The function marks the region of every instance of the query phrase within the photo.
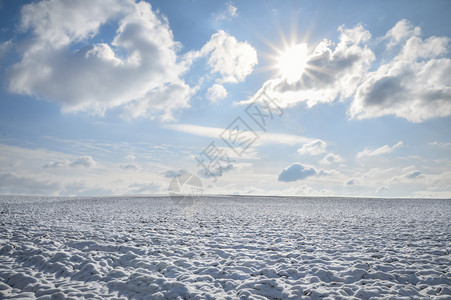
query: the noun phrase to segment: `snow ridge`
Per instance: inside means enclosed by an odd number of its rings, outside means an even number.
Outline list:
[[[178,208],[168,197],[90,198],[72,198],[0,196],[0,298],[61,299],[315,299],[321,298],[362,299],[389,297],[400,299],[451,299],[450,224],[451,200],[402,199],[291,198],[275,197],[203,197],[194,207]]]

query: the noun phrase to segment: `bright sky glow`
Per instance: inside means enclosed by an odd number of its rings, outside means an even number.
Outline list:
[[[329,195],[391,197],[451,197],[451,40],[450,1],[377,1],[208,1],[120,0],[102,1],[25,0],[0,2],[0,194],[91,195],[167,194],[169,183],[174,176],[188,172],[198,175],[207,194]],[[237,128],[248,130],[244,136],[236,136]]]
[[[299,80],[303,73],[308,59],[307,54],[307,46],[305,43],[301,43],[287,49],[282,53],[278,59],[278,67],[282,76],[286,78],[288,83],[291,84]]]

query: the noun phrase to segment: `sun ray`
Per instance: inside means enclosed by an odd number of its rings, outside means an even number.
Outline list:
[[[296,22],[292,22],[288,35],[279,22],[273,25],[278,33],[278,40],[277,44],[274,40],[270,39],[259,32],[254,32],[258,37],[270,50],[270,52],[264,52],[259,55],[263,56],[267,60],[273,62],[268,64],[263,65],[258,68],[257,72],[270,72],[274,74],[274,76],[279,76],[286,77],[281,72],[279,65],[280,59],[281,57],[287,50],[300,44],[306,44],[306,54],[313,52],[312,46],[307,44],[312,32],[312,24],[300,27],[296,19]],[[302,80],[302,70],[299,70],[299,76],[292,76],[295,77],[300,77],[296,80]],[[304,66],[305,68],[309,68],[308,57],[305,58],[306,62]],[[299,32],[303,32],[302,36],[299,36]]]

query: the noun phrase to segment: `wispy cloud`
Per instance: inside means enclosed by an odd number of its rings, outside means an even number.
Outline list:
[[[372,150],[368,148],[366,148],[362,151],[357,154],[357,158],[361,158],[369,156],[373,156],[390,153],[399,148],[403,146],[403,142],[401,141],[400,141],[391,147],[389,145],[385,145],[374,150]]]
[[[271,144],[278,143],[276,144],[297,145],[307,143],[312,141],[312,139],[307,137],[295,135],[278,133],[270,133],[258,131],[256,133],[259,137],[253,145],[254,146],[265,144]],[[177,123],[179,124],[167,124],[163,126],[165,128],[178,131],[205,137],[216,138],[220,138],[220,135],[226,130],[223,128],[211,127],[195,125]]]
[[[414,166],[410,166],[403,169],[401,174],[392,178],[391,179],[392,182],[407,182],[415,179],[422,178],[424,177],[423,173]]]
[[[96,162],[92,157],[88,155],[77,157],[74,161],[70,162],[66,160],[46,163],[43,167],[43,168],[48,169],[58,169],[70,167],[73,168],[83,167],[86,168],[91,168],[95,166]]]
[[[377,194],[380,194],[386,191],[390,190],[390,188],[384,185],[383,185],[379,187],[378,188],[376,191]]]
[[[7,172],[9,173],[0,173],[0,193],[9,193],[26,194],[43,195],[54,194],[62,188],[62,183],[39,176],[28,174],[22,174]]]
[[[222,12],[216,16],[215,21],[218,22],[225,20],[230,20],[238,15],[237,7],[231,2],[227,2],[226,5],[226,9]]]
[[[139,169],[138,165],[134,164],[122,164],[121,163],[120,168],[127,171],[137,171]]]
[[[130,186],[134,184],[147,184],[151,183],[164,189],[167,185],[167,180],[162,173],[168,169],[168,165],[148,162],[125,163],[114,163],[110,161],[96,160],[90,155],[78,156],[55,151],[50,151],[43,149],[31,149],[0,144],[0,193],[36,194],[57,195],[115,195],[137,193],[137,190]]]
[[[444,149],[451,149],[451,143],[447,142],[432,142],[428,144],[435,147],[438,147]]]

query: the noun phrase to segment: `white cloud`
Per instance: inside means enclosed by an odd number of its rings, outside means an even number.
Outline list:
[[[349,111],[352,118],[362,119],[378,117],[386,115],[393,115],[418,123],[436,117],[443,117],[451,115],[451,80],[451,60],[446,58],[441,59],[434,59],[427,62],[417,62],[399,61],[390,66],[385,65],[379,68],[377,72],[360,87],[352,104]]]
[[[122,116],[128,119],[147,116],[150,115],[154,119],[153,112],[156,111],[162,112],[161,119],[164,121],[172,121],[176,119],[173,115],[173,111],[181,108],[185,108],[189,106],[188,102],[191,96],[197,92],[198,88],[199,87],[191,88],[186,84],[181,81],[180,82],[162,86],[153,91],[150,91],[145,98],[134,100],[125,105]]]
[[[382,65],[375,71],[368,74],[367,78],[360,86],[357,91],[348,113],[353,118],[361,119],[378,117],[386,115],[394,115],[416,123],[437,117],[451,116],[451,59],[443,57],[448,51],[449,37],[433,37],[423,40],[417,36],[419,30],[408,30],[397,37],[397,42],[407,39],[402,45],[399,55],[392,60]],[[399,23],[394,27],[399,27]]]
[[[41,47],[61,48],[68,45],[74,41],[82,41],[97,34],[101,24],[120,15],[122,10],[126,15],[133,10],[133,2],[129,1],[104,1],[97,1],[94,3],[87,3],[83,0],[65,1],[56,1],[41,1],[22,6],[21,12],[21,26],[23,30],[27,30],[31,29],[34,33],[34,40],[30,48],[39,51]]]
[[[84,155],[86,156],[81,156],[75,160],[75,161],[70,164],[71,167],[80,167],[91,168],[95,166],[97,164],[91,156]]]
[[[192,60],[201,57],[208,57],[208,63],[211,69],[211,73],[218,73],[222,76],[218,81],[225,82],[230,82],[235,83],[243,81],[248,75],[252,73],[254,66],[258,63],[257,52],[247,41],[243,42],[239,42],[231,35],[220,29],[217,33],[213,34],[208,42],[204,45],[200,51],[192,52],[187,56]]]
[[[399,53],[378,67],[373,71],[369,71],[376,57],[369,46],[375,43],[371,38],[371,34],[360,25],[350,29],[339,28],[340,36],[337,46],[328,40],[320,42],[308,58],[306,67],[299,81],[291,84],[281,76],[270,79],[249,99],[237,103],[246,104],[256,101],[264,94],[279,100],[280,107],[288,107],[304,102],[308,108],[320,103],[327,103],[348,98],[353,99],[348,111],[349,117],[359,119],[379,117],[387,115],[394,115],[412,122],[421,122],[433,118],[451,116],[451,59],[447,58],[450,38],[433,36],[425,39],[420,38],[421,28],[412,26],[407,20],[401,20],[380,40],[385,41],[390,49]]]
[[[427,59],[434,58],[443,54],[447,53],[447,46],[449,42],[449,38],[445,37],[437,37],[433,36],[423,41],[420,37],[412,37],[407,40],[400,53],[394,60],[399,60],[414,61],[418,59]]]
[[[305,144],[300,148],[296,151],[301,155],[307,154],[314,155],[318,155],[326,152],[327,143],[321,140],[317,139],[318,140],[315,140]]]
[[[221,100],[225,98],[227,95],[227,91],[222,85],[218,84],[212,84],[214,85],[210,87],[207,92],[207,99],[211,101],[212,102],[216,102],[217,100]]]
[[[402,147],[404,142],[400,141],[391,147],[389,145],[385,145],[374,150],[369,150],[371,149],[366,148],[362,151],[358,153],[357,154],[357,158],[361,158],[367,156],[373,156],[390,153],[396,149]]]
[[[309,57],[307,61],[306,68],[298,82],[290,84],[283,77],[279,77],[266,81],[258,92],[248,100],[239,103],[246,104],[259,99],[264,92],[271,97],[280,100],[279,104],[283,107],[292,106],[300,102],[305,102],[309,108],[319,103],[332,102],[339,97],[344,99],[352,95],[358,86],[364,79],[364,75],[367,71],[371,63],[375,58],[373,53],[366,44],[372,35],[360,25],[351,29],[339,28],[340,36],[340,41],[336,46],[330,40],[324,40],[318,44],[313,52]]]
[[[343,160],[340,155],[333,153],[329,153],[319,162],[322,164],[327,165],[329,164],[342,162]]]
[[[278,177],[278,180],[284,182],[292,182],[294,181],[306,179],[308,177],[316,175],[316,170],[312,168],[303,166],[299,163],[293,163],[293,164],[286,168],[287,169],[282,170]]]
[[[405,40],[409,37],[414,36],[418,36],[422,33],[420,27],[415,27],[408,21],[404,19],[400,21],[394,26],[394,27],[387,32],[384,38],[389,40],[388,45],[387,43],[387,48],[391,48],[396,45]]]
[[[125,116],[132,117],[163,114],[163,119],[171,119],[173,110],[187,107],[190,96],[195,92],[180,77],[186,70],[186,65],[178,62],[177,53],[180,45],[173,40],[173,35],[166,20],[153,12],[149,3],[141,1],[136,3],[130,0],[104,1],[54,1],[36,2],[24,6],[22,10],[22,29],[31,31],[30,36],[24,45],[21,61],[8,69],[9,91],[16,93],[36,95],[60,104],[65,112],[82,110],[101,115],[108,108],[127,105]],[[119,26],[113,41],[109,43],[92,43],[91,38],[97,36],[100,26],[108,22],[118,22]],[[87,45],[79,49],[73,49],[79,43]]]

